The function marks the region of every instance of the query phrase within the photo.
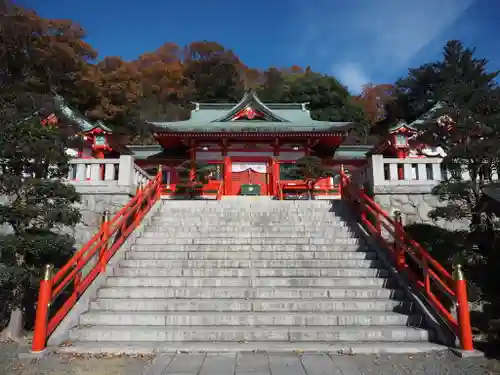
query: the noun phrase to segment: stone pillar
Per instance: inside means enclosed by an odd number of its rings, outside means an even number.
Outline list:
[[[118,186],[133,186],[134,166],[134,159],[132,155],[121,155],[120,158],[118,173]]]
[[[366,172],[367,176],[368,183],[373,190],[374,186],[384,185],[384,170],[383,155],[371,155],[370,159],[368,160],[368,164]]]

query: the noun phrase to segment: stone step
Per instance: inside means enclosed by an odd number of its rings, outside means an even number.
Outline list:
[[[160,259],[183,260],[289,260],[293,261],[308,260],[334,260],[357,259],[376,259],[376,252],[336,251],[264,251],[258,252],[254,251],[250,252],[246,251],[186,251],[175,252],[133,251],[125,253],[126,260]]]
[[[272,342],[308,342],[312,341],[331,342],[348,341],[353,342],[362,341],[366,342],[371,341],[375,342],[392,341],[429,341],[430,335],[428,331],[402,326],[316,326],[303,327],[271,326],[249,327],[229,326],[197,327],[117,326],[95,326],[93,327],[82,327],[70,330],[69,339],[81,341],[114,341],[123,342],[127,341],[144,342],[156,341],[163,342],[246,342],[254,341],[261,342],[265,341]]]
[[[358,287],[342,287],[320,288],[288,287],[263,287],[259,288],[237,287],[214,287],[186,288],[171,288],[146,286],[142,285],[137,287],[103,287],[98,292],[98,298],[131,298],[136,299],[140,298],[153,299],[178,298],[179,299],[187,298],[204,299],[228,299],[232,298],[241,299],[271,299],[314,300],[327,298],[334,299],[339,299],[343,298],[352,299],[387,299],[389,298],[400,299],[404,297],[404,292],[399,289],[391,289],[378,286]]]
[[[165,223],[175,223],[183,221],[202,224],[212,222],[231,222],[240,224],[249,223],[254,223],[263,225],[267,224],[286,225],[290,225],[296,223],[305,224],[314,221],[324,224],[333,223],[341,223],[345,221],[343,217],[335,214],[329,213],[319,215],[307,212],[302,214],[294,212],[273,213],[259,212],[252,213],[248,212],[236,213],[233,214],[229,213],[205,214],[197,212],[173,213],[168,213],[155,216],[154,221]],[[348,221],[352,220],[349,217]]]
[[[324,227],[355,227],[354,223],[346,222],[341,219],[330,219],[311,217],[294,217],[292,213],[281,218],[244,217],[210,217],[206,216],[201,219],[194,218],[192,214],[185,217],[177,216],[173,216],[169,218],[155,218],[152,224],[159,224],[166,227],[178,227],[186,225],[191,226],[209,227],[220,226],[265,227],[271,226],[274,227],[283,227],[305,226],[307,229],[311,223],[317,223]]]
[[[377,260],[356,259],[330,260],[258,260],[167,260],[163,259],[157,260],[147,259],[145,260],[124,260],[120,262],[120,267],[141,268],[150,268],[179,269],[187,268],[210,269],[217,268],[221,269],[230,268],[256,268],[254,269],[266,268],[295,269],[293,268],[327,270],[331,268],[378,268],[383,265]]]
[[[123,268],[119,267],[114,270],[114,276],[135,277],[222,277],[278,277],[379,277],[388,277],[389,274],[387,270],[356,268],[305,269],[289,268],[281,268],[277,269],[269,268],[222,268],[187,268],[183,269],[161,268],[156,267],[152,268]]]
[[[142,286],[159,287],[191,287],[195,288],[204,287],[253,287],[257,288],[264,287],[309,287],[313,288],[338,287],[389,287],[390,284],[388,279],[380,277],[369,277],[361,278],[353,277],[331,278],[316,278],[298,277],[294,278],[276,277],[262,277],[254,279],[248,278],[186,277],[165,278],[159,277],[115,277],[109,277],[106,281],[106,286],[117,286],[138,287]]]
[[[263,204],[255,204],[255,202],[251,202],[250,204],[225,204],[222,202],[218,203],[216,202],[211,205],[196,205],[180,207],[176,207],[171,205],[165,205],[159,210],[162,212],[177,212],[192,211],[194,210],[200,212],[218,212],[222,211],[237,212],[241,210],[261,212],[272,212],[289,211],[306,212],[312,210],[316,210],[325,212],[329,212],[332,208],[336,208],[331,212],[343,211],[347,211],[347,206],[343,206],[332,207],[332,204],[324,203],[311,204],[303,201],[299,204],[290,204],[290,201],[283,203],[279,203],[271,201]]]
[[[245,244],[228,245],[208,244],[156,244],[140,244],[132,245],[131,251],[154,251],[169,252],[214,251],[241,252],[267,252],[271,251],[278,252],[306,252],[313,251],[358,252],[372,252],[366,245],[354,244],[326,244],[322,245],[302,244],[271,245],[251,244],[253,245]]]
[[[182,239],[187,238],[191,239],[204,238],[232,238],[230,239],[265,238],[315,238],[334,239],[355,238],[355,234],[344,232],[339,233],[334,231],[323,233],[299,232],[280,233],[276,232],[239,232],[229,233],[222,230],[212,231],[197,231],[186,228],[182,231],[165,231],[161,232],[148,230],[142,234],[140,238],[175,238]]]
[[[411,303],[399,300],[391,299],[318,299],[311,300],[269,299],[185,299],[132,299],[102,298],[91,302],[91,311],[186,311],[214,311],[225,312],[229,311],[266,312],[328,312],[335,313],[348,311],[353,312],[357,311],[384,312],[411,312]]]
[[[446,351],[447,347],[430,342],[422,341],[415,342],[411,341],[359,342],[303,342],[299,343],[259,342],[241,342],[237,343],[227,342],[184,342],[166,343],[158,341],[147,341],[143,342],[129,341],[125,342],[107,341],[88,341],[73,343],[67,346],[63,346],[56,349],[58,353],[73,354],[79,353],[83,354],[98,355],[105,353],[120,355],[156,355],[160,353],[211,353],[260,352],[264,351],[278,353],[328,353],[353,355],[360,354],[405,354],[428,353],[434,351]],[[320,374],[328,374],[328,372],[314,372]]]
[[[274,199],[274,197],[246,197],[247,201],[245,202],[242,197],[238,197],[232,202],[226,201],[227,196],[224,196],[222,200],[191,200],[192,205],[187,204],[183,205],[172,204],[178,202],[187,203],[186,201],[172,200],[164,203],[160,210],[172,211],[193,210],[209,211],[212,210],[235,210],[239,209],[260,211],[287,210],[304,210],[308,209],[315,210],[331,210],[336,212],[341,210],[345,210],[350,207],[344,203],[337,200],[307,200],[303,199],[299,200],[295,200],[289,199],[281,201]],[[329,203],[334,201],[342,203],[338,205]]]
[[[168,218],[173,216],[184,217],[195,214],[197,218],[208,217],[241,217],[278,218],[287,218],[287,216],[292,215],[298,218],[306,217],[325,218],[333,218],[352,217],[352,214],[345,211],[339,210],[330,211],[328,208],[310,207],[305,207],[299,210],[287,207],[283,208],[274,209],[271,207],[237,207],[235,208],[221,208],[214,210],[198,210],[194,209],[172,210],[162,210],[157,213],[157,217]]]
[[[158,330],[172,325],[177,328],[185,326],[237,326],[244,327],[248,326],[257,327],[265,325],[274,327],[281,326],[357,326],[405,326],[412,321],[418,322],[419,316],[414,317],[392,312],[337,312],[333,314],[329,312],[219,312],[175,312],[113,311],[90,311],[80,316],[80,326],[88,325],[97,326],[103,325],[110,326],[157,326]]]
[[[247,244],[262,245],[307,245],[309,244],[316,245],[329,244],[327,245],[344,244],[361,244],[364,242],[357,238],[270,238],[255,237],[251,238],[229,238],[225,237],[215,238],[186,238],[164,237],[140,237],[136,240],[136,244],[193,244],[236,245],[243,245]]]
[[[305,231],[350,230],[357,227],[357,225],[343,222],[335,223],[324,223],[320,221],[313,222],[311,223],[307,222],[291,224],[283,223],[272,224],[266,223],[262,224],[256,223],[244,223],[232,222],[223,224],[210,222],[196,223],[189,220],[181,222],[177,221],[165,222],[160,222],[157,220],[153,220],[151,224],[147,228],[171,230],[185,229],[187,228],[195,230],[209,230],[214,231],[222,228],[225,230],[233,232],[249,230],[271,231],[283,232],[300,230]]]

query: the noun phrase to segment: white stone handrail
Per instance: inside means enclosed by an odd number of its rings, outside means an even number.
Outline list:
[[[152,178],[148,173],[138,166],[134,164],[134,174],[133,178],[134,184],[135,185],[141,184],[144,185]]]
[[[104,159],[82,158],[73,158],[69,160],[70,169],[67,177],[70,182],[75,182],[79,183],[86,182],[113,181],[117,181],[119,172],[120,159]]]
[[[381,192],[385,193],[396,192],[401,192],[406,189],[411,189],[414,193],[418,190],[423,193],[428,192],[447,177],[450,177],[451,171],[446,168],[443,162],[443,158],[426,157],[424,158],[407,158],[403,159],[395,158],[386,158],[381,155],[372,155],[368,164],[368,176],[369,182],[373,187],[375,192]],[[468,171],[462,171],[462,179],[466,181],[470,179]],[[492,181],[498,181],[498,174],[495,170],[492,174]]]
[[[435,185],[443,180],[443,174],[447,172],[442,167],[443,158],[408,158],[404,159],[392,158],[385,158],[381,155],[371,155],[371,164],[373,184],[377,186],[383,185],[388,186],[411,185]]]
[[[101,188],[109,192],[116,191],[116,187],[134,193],[139,183],[146,184],[152,177],[140,167],[135,165],[133,156],[129,155],[123,155],[119,158],[107,159],[79,158],[74,158],[69,160],[70,169],[67,177],[67,181],[79,187],[79,190],[90,188]]]

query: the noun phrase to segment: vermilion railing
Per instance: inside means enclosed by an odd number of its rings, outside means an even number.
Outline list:
[[[99,274],[103,273],[107,264],[127,238],[134,230],[160,196],[162,183],[161,178],[161,169],[157,175],[143,188],[139,188],[135,197],[112,218],[106,217],[99,231],[60,269],[52,277],[51,266],[47,266],[44,278],[41,282],[39,292],[35,321],[35,326],[32,347],[33,352],[43,351],[46,347],[47,340],[61,322],[76,303],[80,297]],[[58,308],[50,311],[58,297],[64,298],[58,303]]]
[[[285,196],[289,193],[296,196],[304,192],[308,193],[311,192],[313,196],[331,196],[333,195],[338,196],[340,191],[340,184],[326,185],[315,185],[312,193],[310,183],[302,180],[297,180],[295,181],[278,181],[277,186],[278,192],[277,197],[279,200],[283,200]]]
[[[441,316],[460,340],[461,349],[468,351],[473,350],[472,333],[467,295],[466,284],[460,265],[456,266],[453,276],[430,255],[422,246],[412,239],[405,231],[401,221],[400,216],[394,219],[389,216],[380,206],[361,189],[353,183],[349,177],[341,169],[341,195],[343,199],[351,203],[359,215],[360,222],[381,245],[388,250],[398,270],[407,274],[410,280],[423,294],[430,304]],[[457,309],[457,317],[450,311],[455,305]]]
[[[223,180],[219,185],[218,189],[217,190],[216,198],[217,200],[221,200],[221,199],[223,195],[223,191],[224,185]]]
[[[195,188],[190,187],[193,185],[185,184],[167,184],[163,185],[161,194],[164,196],[169,196],[174,197],[185,198],[189,199],[190,196],[203,197],[215,197],[216,199],[220,199],[222,195],[223,191],[223,181],[213,180],[208,183],[209,184],[205,184],[201,187]]]

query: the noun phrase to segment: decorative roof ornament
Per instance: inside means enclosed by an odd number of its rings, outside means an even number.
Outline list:
[[[247,119],[251,120],[255,118],[256,114],[255,110],[251,107],[247,107],[245,110],[245,115]]]

